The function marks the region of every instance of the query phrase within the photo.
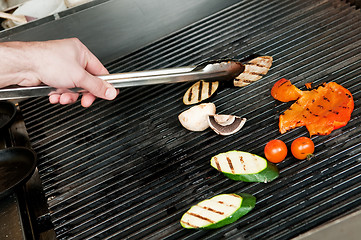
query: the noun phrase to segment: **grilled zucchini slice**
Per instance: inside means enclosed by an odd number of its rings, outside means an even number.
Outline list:
[[[246,214],[253,209],[256,203],[256,198],[250,194],[244,193],[238,194],[221,194],[209,199],[202,201],[196,205],[192,206],[182,217],[180,221],[181,225],[185,228],[190,229],[212,229],[221,227],[234,222]]]
[[[238,181],[251,182],[271,182],[279,176],[279,172],[277,167],[273,164],[267,161],[266,159],[251,153],[239,151],[230,151],[225,153],[221,153],[211,158],[211,166],[221,172],[230,179]]]
[[[245,68],[245,70],[238,76],[234,79],[234,86],[239,87],[247,86],[248,85],[260,79],[265,75],[267,74],[269,70],[272,65],[273,59],[271,56],[261,56],[255,58],[244,64]]]
[[[183,97],[183,103],[186,105],[190,105],[194,104],[199,103],[209,98],[215,93],[219,86],[219,82],[217,81],[212,82],[212,81],[206,82],[208,81],[200,80],[192,85],[186,92]]]

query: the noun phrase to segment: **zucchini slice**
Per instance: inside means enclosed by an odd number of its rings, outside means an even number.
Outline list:
[[[190,229],[212,229],[221,227],[234,222],[246,214],[253,209],[256,203],[256,198],[250,194],[244,193],[239,194],[221,194],[209,199],[200,202],[196,205],[192,206],[182,217],[180,221],[181,225],[185,228]]]
[[[267,74],[272,64],[273,60],[274,59],[270,56],[261,56],[255,58],[244,64],[245,68],[245,70],[238,76],[234,79],[234,86],[239,87],[247,86],[248,85],[260,79],[265,75]]]
[[[279,172],[277,166],[267,161],[266,159],[251,153],[239,151],[230,151],[228,152],[219,154],[211,158],[211,166],[221,172],[230,179],[238,181],[251,182],[270,182],[275,179],[279,176]]]
[[[207,82],[203,80],[200,80],[192,85],[186,92],[183,97],[183,103],[186,105],[190,105],[202,102],[204,100],[209,98],[215,93],[219,86],[219,82],[217,81],[211,82]]]

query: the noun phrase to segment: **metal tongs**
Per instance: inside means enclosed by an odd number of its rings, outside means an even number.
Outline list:
[[[220,62],[208,63],[197,66],[193,66],[173,68],[154,70],[134,72],[110,74],[109,75],[97,76],[111,84],[116,88],[119,88],[159,84],[176,83],[201,80],[211,81],[228,80],[232,80],[244,71],[244,67],[240,62],[234,61],[222,61]],[[80,88],[62,89],[58,89],[44,85],[40,85],[41,86],[25,87],[13,86],[0,89],[0,100],[17,99],[33,97],[48,96],[55,93],[74,92],[82,93],[86,92],[85,90]]]

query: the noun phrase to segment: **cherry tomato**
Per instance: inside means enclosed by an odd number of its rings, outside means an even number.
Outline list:
[[[294,157],[300,160],[306,159],[306,157],[308,161],[313,155],[315,148],[313,141],[309,138],[305,137],[301,137],[294,140],[291,145],[291,151]]]
[[[271,140],[271,141],[267,143],[264,149],[265,157],[266,155],[267,160],[274,163],[278,163],[282,161],[286,158],[287,154],[287,148],[286,144],[282,141],[277,139],[273,140]]]

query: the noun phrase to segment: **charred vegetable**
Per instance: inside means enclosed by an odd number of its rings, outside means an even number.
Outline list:
[[[292,84],[289,80],[283,78],[281,79],[275,83],[271,90],[271,95],[276,99],[283,102],[287,102],[297,100],[302,95],[302,91]]]
[[[213,115],[209,115],[208,117],[208,121],[209,125],[217,134],[222,135],[230,135],[237,132],[238,131],[242,128],[246,121],[246,118],[242,118],[232,115],[220,115],[217,114]]]
[[[300,95],[297,101],[279,117],[279,127],[281,134],[291,129],[305,125],[311,135],[328,135],[334,130],[346,125],[350,119],[354,106],[353,98],[350,92],[345,88],[335,82],[331,82],[310,91],[300,91],[299,89],[292,85],[279,84],[280,81],[284,82],[284,78],[275,84],[272,95],[274,97],[278,100],[293,100],[293,97],[288,97],[292,95]]]
[[[183,96],[183,102],[185,105],[189,105],[199,103],[206,99],[210,98],[216,91],[217,90],[219,86],[219,82],[218,81],[210,82],[212,81],[206,82],[208,81],[201,80],[192,85]]]
[[[222,82],[222,87],[234,87],[232,86],[241,87],[246,86],[262,78],[269,70],[272,64],[273,58],[270,56],[261,56],[252,59],[244,64],[244,68],[243,72],[234,79],[229,80],[231,81],[226,80]],[[207,81],[201,80],[192,85],[186,92],[183,97],[183,103],[187,105],[196,104],[208,99],[215,94],[218,89],[220,88],[221,84],[219,81]]]
[[[208,120],[207,120],[209,115],[214,115],[216,112],[216,108],[214,104],[212,103],[205,103],[198,105],[194,106],[187,110],[181,113],[178,117],[179,120],[182,125],[182,126],[191,131],[202,131],[208,128],[209,127]]]
[[[275,179],[279,176],[278,168],[273,164],[269,162],[265,159],[261,157],[247,152],[237,151],[230,151],[228,152],[219,154],[215,156],[211,159],[211,166],[224,174],[224,175],[233,180],[248,182],[269,182]]]
[[[234,81],[234,86],[238,87],[242,87],[254,82],[260,79],[265,75],[267,74],[272,64],[273,60],[274,59],[270,56],[261,56],[255,58],[244,64],[245,66],[245,70],[239,76],[238,75]]]
[[[190,229],[212,229],[221,227],[234,222],[249,212],[253,209],[256,203],[256,198],[250,194],[244,193],[238,194],[221,194],[209,199],[202,201],[196,205],[192,206],[182,217],[180,221],[181,225],[185,228]]]

